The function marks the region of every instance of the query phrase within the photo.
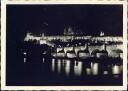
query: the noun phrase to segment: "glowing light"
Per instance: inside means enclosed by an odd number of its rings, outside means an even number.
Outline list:
[[[24,58],[24,62],[25,64],[27,60],[28,59]]]
[[[24,56],[25,55],[28,53],[24,52]]]
[[[93,75],[98,75],[98,70],[99,66],[98,68],[99,64],[97,63],[93,63],[91,68]]]

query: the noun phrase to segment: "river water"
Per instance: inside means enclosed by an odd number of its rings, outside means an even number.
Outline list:
[[[122,84],[122,64],[121,64],[117,62],[113,63],[114,62],[108,62],[104,63],[102,62],[108,61],[112,61],[112,60],[94,59],[81,60],[75,59],[69,59],[51,58],[48,59],[44,58],[40,59],[40,61],[38,61],[33,58],[33,60],[30,60],[26,58],[24,58],[24,72],[26,80],[26,83],[33,85],[33,84],[43,85],[118,85]],[[35,61],[36,62],[31,62],[31,61]]]

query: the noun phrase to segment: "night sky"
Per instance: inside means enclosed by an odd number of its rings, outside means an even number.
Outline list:
[[[10,34],[6,36],[24,37],[27,31],[31,32],[35,34],[38,34],[43,32],[47,34],[54,35],[56,35],[63,34],[64,28],[72,27],[75,33],[76,32],[83,32],[88,35],[99,35],[100,31],[104,31],[105,33],[105,35],[118,36],[122,36],[123,29],[122,26],[123,22],[122,19],[123,17],[122,16],[123,10],[122,5],[86,5],[82,4],[84,5],[7,5],[7,34]]]

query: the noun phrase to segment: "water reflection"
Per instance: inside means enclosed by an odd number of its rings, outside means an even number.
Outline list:
[[[79,61],[74,60],[76,61],[66,60],[68,59],[63,60],[65,59],[62,60],[58,59],[59,60],[52,59],[52,71],[54,72],[61,73],[65,73],[66,76],[73,75],[71,74],[78,76],[80,76],[82,73],[82,71],[83,63]],[[56,70],[54,69],[57,68]]]
[[[61,60],[58,60],[57,67],[58,65],[58,73],[62,72],[61,71],[61,62],[62,64]]]
[[[90,62],[85,60],[85,61],[74,60],[64,59],[52,59],[51,66],[53,74],[54,73],[61,74],[63,74],[67,76],[73,75],[76,76],[88,75],[86,76],[90,75],[94,75],[95,76],[99,75],[103,74],[101,75],[116,74],[121,74],[122,69],[121,68],[122,65],[115,65],[115,64],[111,66],[109,65],[105,66],[100,63],[96,62]]]
[[[86,69],[86,74],[89,75],[91,75],[91,68],[86,68],[85,71]]]
[[[55,72],[55,59],[52,59],[52,71]]]
[[[25,59],[24,57],[24,64],[27,60],[26,57]]]
[[[99,63],[92,63],[91,68],[93,76],[94,75],[98,75],[99,65]]]
[[[66,84],[68,85],[69,83],[72,84],[75,82],[75,84],[79,84],[83,83],[85,85],[84,83],[95,83],[99,82],[99,79],[105,82],[105,81],[107,82],[112,80],[116,81],[118,79],[116,78],[121,79],[123,69],[121,64],[112,63],[105,65],[107,63],[102,63],[103,60],[97,61],[89,60],[91,59],[86,60],[70,59],[52,58],[48,59],[44,58],[43,57],[37,60],[31,60],[27,57],[24,57],[24,68],[26,80],[31,79],[30,81],[36,78],[36,76],[39,82],[47,81],[47,83],[51,83],[53,82],[59,84]],[[30,77],[32,78],[29,78]]]
[[[65,70],[65,74],[68,76],[70,73],[71,61],[69,60],[65,60],[65,64],[64,68]]]
[[[113,65],[112,69],[112,73],[115,74],[120,74],[121,73],[120,69],[121,70],[119,65]]]
[[[107,64],[105,63],[100,62],[101,60],[99,62],[95,61],[94,63],[94,61],[86,60],[70,59],[56,59],[54,58],[50,59],[42,58],[42,67],[43,69],[47,69],[46,71],[52,72],[52,73],[57,75],[61,74],[59,75],[70,76],[87,76],[94,75],[92,76],[105,75],[118,75],[122,74],[123,68],[122,64],[112,63]],[[23,58],[25,64],[29,64],[32,62],[26,57]],[[40,62],[39,64],[41,64]]]
[[[79,61],[75,61],[74,70],[74,74],[78,76],[80,76],[82,73],[82,67],[83,63]]]

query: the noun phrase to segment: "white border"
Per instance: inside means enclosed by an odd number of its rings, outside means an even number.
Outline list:
[[[127,90],[127,73],[126,75],[127,71],[127,1],[90,1],[86,0],[88,1],[81,0],[75,1],[77,0],[71,1],[66,0],[68,1],[10,1],[2,0],[1,3],[2,3],[1,6],[1,89],[4,90]],[[109,4],[107,5],[112,4],[122,4],[123,6],[123,55],[124,53],[123,58],[123,86],[7,86],[5,85],[6,77],[5,79],[6,75],[6,71],[5,73],[6,67],[6,54],[5,56],[6,52],[6,5],[9,4],[30,4],[28,5],[37,4]]]

